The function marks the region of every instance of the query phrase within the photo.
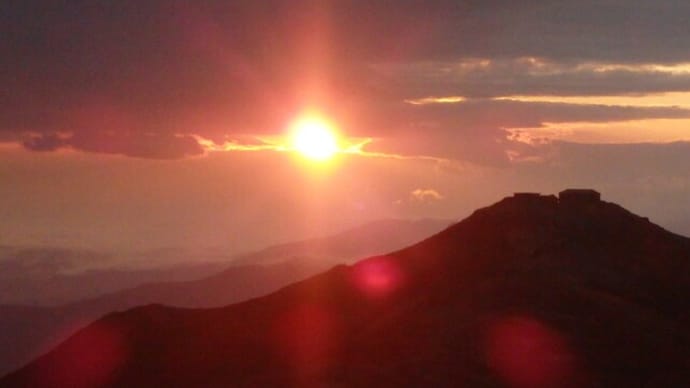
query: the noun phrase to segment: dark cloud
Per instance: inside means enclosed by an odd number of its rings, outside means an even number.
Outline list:
[[[379,125],[378,129],[369,128],[370,131],[386,136],[391,136],[418,131],[426,131],[425,135],[447,133],[477,134],[476,128],[517,128],[538,127],[547,122],[553,123],[566,122],[604,122],[664,118],[690,118],[690,110],[676,107],[641,107],[539,102],[528,102],[509,100],[476,99],[457,103],[442,103],[418,105],[402,103],[379,107],[383,114],[372,125]],[[361,121],[357,126],[367,128],[367,123]]]
[[[568,116],[575,120],[601,121],[642,117],[679,117],[683,112],[534,105],[531,109],[492,105],[500,112],[487,116],[484,103],[418,109],[401,103],[406,98],[456,94],[480,97],[510,94],[615,94],[689,90],[690,77],[654,71],[637,72],[623,69],[602,73],[577,67],[583,62],[668,63],[690,60],[690,5],[679,1],[583,1],[566,3],[553,1],[398,1],[394,2],[248,1],[86,1],[6,1],[0,4],[0,128],[0,139],[24,139],[24,145],[31,150],[49,150],[68,146],[79,150],[145,157],[168,158],[200,154],[201,148],[190,135],[222,140],[230,134],[276,133],[283,130],[287,122],[304,106],[318,106],[348,128],[376,137],[413,122],[449,124],[441,131],[454,131],[461,127],[508,126],[512,121],[524,126]],[[490,58],[491,66],[468,71],[438,70],[474,58]],[[532,56],[549,63],[553,72],[543,72],[523,60]],[[501,114],[517,114],[516,118],[501,118]],[[382,64],[394,70],[381,73]],[[493,142],[496,131],[486,139]]]
[[[27,149],[34,151],[54,151],[67,145],[67,139],[62,138],[58,135],[49,133],[46,134],[30,136],[25,140],[23,142],[23,146]]]
[[[690,26],[686,21],[690,11],[690,5],[686,2],[676,0],[653,2],[642,0],[615,0],[603,1],[589,0],[573,2],[548,1],[515,2],[512,6],[503,1],[487,2],[477,18],[469,21],[477,26],[469,31],[476,33],[483,28],[488,37],[472,47],[477,56],[494,57],[504,57],[531,56],[574,61],[588,60],[637,63],[644,62],[678,62],[687,61],[690,41],[684,38],[690,31]]]
[[[459,127],[484,126],[494,126],[507,128],[540,126],[545,122],[604,122],[660,118],[685,118],[690,117],[690,110],[678,108],[613,106],[590,104],[578,104],[539,102],[526,102],[506,100],[472,100],[455,104],[435,104],[412,106],[411,117],[433,118],[446,123],[452,123]]]
[[[673,72],[656,68],[651,65],[620,65],[614,67],[605,63],[595,63],[545,62],[532,58],[519,58],[515,59],[483,60],[472,60],[456,62],[421,62],[390,64],[381,64],[373,68],[370,77],[390,80],[386,85],[390,89],[389,93],[409,99],[415,99],[427,97],[460,96],[475,98],[498,97],[516,95],[587,96],[633,95],[686,91],[690,91],[690,72]]]
[[[380,129],[381,139],[368,146],[367,150],[404,155],[427,155],[484,165],[504,167],[517,160],[542,160],[547,151],[518,141],[510,136],[508,129],[541,127],[546,123],[603,122],[660,118],[690,118],[690,110],[677,108],[633,107],[557,103],[525,102],[505,100],[471,100],[467,102],[423,105],[401,104],[384,115],[388,120],[384,127],[389,129]],[[365,122],[360,126],[367,127]]]
[[[69,143],[73,148],[90,152],[117,154],[136,157],[163,159],[175,159],[190,156],[202,155],[204,150],[193,137],[186,135],[158,134],[144,133],[118,133],[96,132],[81,132],[74,135],[69,139]]]
[[[24,147],[33,151],[52,151],[62,148],[69,148],[82,151],[98,153],[113,154],[135,157],[157,159],[177,159],[204,154],[204,149],[194,137],[186,135],[159,134],[128,132],[89,131],[91,132],[78,132],[72,135],[44,134],[31,136],[23,142]]]
[[[509,140],[507,129],[541,127],[544,123],[603,122],[664,118],[690,118],[690,110],[671,107],[636,107],[480,99],[457,103],[416,105],[402,102],[374,104],[368,107],[376,112],[361,111],[341,121],[342,130],[350,134],[385,138],[383,142],[377,141],[370,150],[399,153],[407,155],[429,155],[475,162],[481,164],[502,165],[509,161],[505,151],[511,143],[515,147],[523,147]],[[117,117],[113,114],[98,112],[76,116],[74,127],[79,129],[68,134],[48,132],[24,136],[23,145],[32,151],[50,151],[67,147],[83,151],[163,159],[173,159],[203,154],[204,150],[195,137],[167,132],[144,132],[142,127],[137,130],[117,130],[137,122],[126,119],[118,120],[112,118],[103,122],[103,117]],[[200,131],[218,144],[228,142],[246,145],[264,144],[252,136],[220,134]],[[108,129],[89,130],[89,126]]]

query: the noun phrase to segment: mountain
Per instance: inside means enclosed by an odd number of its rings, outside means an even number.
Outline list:
[[[276,262],[291,257],[328,257],[338,264],[369,256],[398,249],[418,241],[445,228],[452,223],[451,221],[434,219],[407,220],[395,219],[385,219],[371,222],[330,236],[276,245],[256,252],[240,256],[232,262],[238,264],[256,264]]]
[[[227,254],[219,249],[198,251],[169,248],[142,252],[123,258],[92,250],[45,247],[0,246],[0,305],[59,306],[138,286],[145,283],[178,282],[193,280],[215,274],[232,265],[250,265],[275,263],[298,257],[324,258],[335,264],[399,248],[413,243],[446,227],[451,221],[431,219],[411,220],[385,219],[371,222],[328,236],[275,245],[262,250],[240,255]],[[123,268],[121,261],[127,261],[130,266]]]
[[[1,387],[182,386],[319,386],[620,387],[678,387],[690,385],[690,239],[666,231],[616,205],[600,201],[589,192],[564,192],[560,197],[519,194],[474,212],[469,218],[413,246],[385,255],[372,257],[348,266],[344,264],[260,298],[221,308],[188,309],[151,305],[108,315],[86,327],[48,353],[0,380]]]
[[[98,263],[103,264],[116,263],[116,259],[107,255],[93,251],[61,248],[0,246],[0,304],[18,304],[48,306],[61,305],[136,286],[143,283],[192,280],[213,274],[228,266],[227,262],[200,262],[181,263],[144,268],[121,268],[115,265],[111,268],[81,268]],[[162,252],[160,256],[170,259],[168,254]]]
[[[287,262],[264,266],[239,266],[228,269],[216,275],[194,281],[157,283],[148,284],[76,303],[55,307],[43,307],[12,305],[0,305],[0,373],[7,373],[34,358],[47,350],[58,341],[63,340],[89,322],[109,312],[131,308],[135,306],[156,303],[164,303],[174,306],[218,306],[241,301],[268,293],[294,281],[302,279],[327,268],[327,264],[314,260],[296,259]]]
[[[10,372],[44,352],[59,341],[63,340],[87,323],[107,313],[147,304],[156,303],[182,307],[218,307],[263,295],[327,269],[337,264],[351,261],[356,253],[371,255],[385,252],[384,247],[391,249],[404,247],[444,228],[449,222],[438,220],[411,221],[407,220],[386,220],[371,223],[328,237],[287,244],[245,256],[234,265],[218,273],[195,280],[150,283],[77,302],[55,307],[35,307],[11,305],[0,305],[0,375]],[[363,241],[356,250],[344,247],[344,241],[358,239]],[[385,242],[366,240],[371,236],[387,237]],[[396,230],[400,232],[400,236],[392,237]],[[247,263],[249,258],[260,264]]]

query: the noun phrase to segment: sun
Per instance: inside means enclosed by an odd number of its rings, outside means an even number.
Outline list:
[[[335,131],[330,124],[323,120],[315,117],[311,117],[299,120],[294,124],[292,132],[291,144],[292,148],[306,158],[317,161],[325,161],[330,159],[339,151],[338,140]]]

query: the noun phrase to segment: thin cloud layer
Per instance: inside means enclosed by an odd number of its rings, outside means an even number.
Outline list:
[[[424,202],[431,201],[436,201],[441,200],[445,197],[437,191],[433,189],[420,189],[422,188],[413,190],[410,194],[412,198],[418,201]]]

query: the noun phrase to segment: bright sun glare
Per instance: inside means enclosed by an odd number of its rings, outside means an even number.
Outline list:
[[[292,135],[292,148],[307,158],[318,161],[324,161],[333,157],[339,150],[337,138],[335,132],[331,126],[323,120],[316,118],[307,118],[299,121],[294,125]]]

